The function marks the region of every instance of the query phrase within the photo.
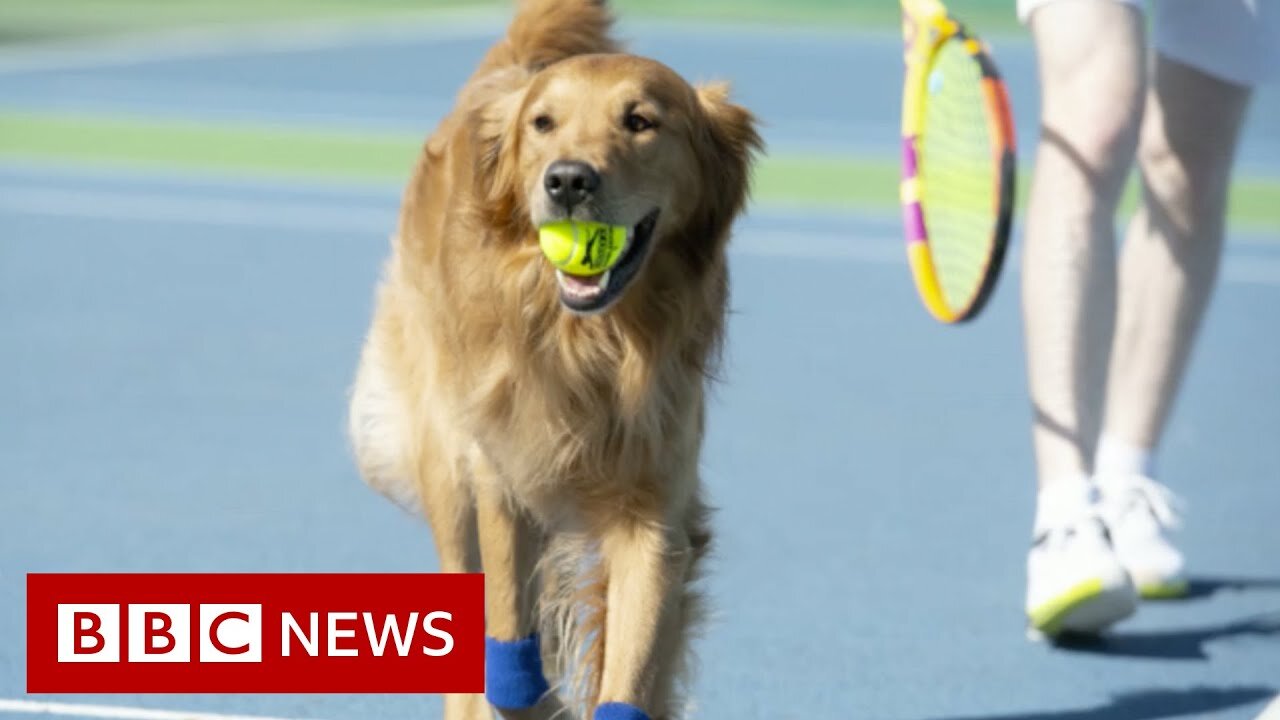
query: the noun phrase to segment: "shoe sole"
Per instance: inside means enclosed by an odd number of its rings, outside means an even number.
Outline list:
[[[1137,584],[1138,593],[1142,599],[1151,600],[1179,599],[1187,595],[1189,588],[1189,583],[1184,579],[1164,581],[1141,582]]]
[[[1108,588],[1101,578],[1094,578],[1080,583],[1053,599],[1028,612],[1031,627],[1043,635],[1052,638],[1064,632],[1093,634],[1102,631],[1113,624],[1130,616],[1137,609],[1137,597],[1132,586],[1126,584]]]

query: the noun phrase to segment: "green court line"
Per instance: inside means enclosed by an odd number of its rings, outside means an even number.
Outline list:
[[[115,117],[109,118],[34,114],[0,113],[0,155],[87,163],[201,171],[231,172],[252,175],[343,180],[397,182],[406,176],[420,143],[419,137],[321,131],[285,127],[164,122]]]
[[[358,182],[402,183],[419,151],[423,136],[273,126],[201,123],[112,116],[0,112],[0,158],[107,166],[232,174],[256,177]],[[890,156],[810,155],[779,152],[762,158],[755,175],[754,197],[759,203],[807,209],[830,209],[890,213],[897,207],[898,165]],[[1267,178],[1239,178],[1233,185],[1230,221],[1238,227],[1280,233],[1280,181]],[[1130,209],[1135,205],[1136,192],[1131,190],[1126,206]],[[1025,197],[1026,182],[1022,182],[1019,195]]]

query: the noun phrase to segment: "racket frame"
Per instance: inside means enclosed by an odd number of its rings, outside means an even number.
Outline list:
[[[909,263],[918,294],[932,316],[946,324],[960,323],[973,318],[981,311],[995,287],[1008,245],[1015,199],[1016,171],[1016,143],[1007,89],[985,45],[965,29],[938,0],[900,0],[903,12],[904,54],[906,69],[902,113],[902,175],[900,190]],[[925,188],[919,173],[921,140],[923,135],[928,81],[939,52],[946,42],[958,42],[980,68],[986,116],[996,166],[994,195],[996,204],[993,244],[984,267],[982,281],[966,307],[954,308],[946,300],[932,255],[922,202]]]

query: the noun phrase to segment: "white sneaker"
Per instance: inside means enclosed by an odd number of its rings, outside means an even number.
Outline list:
[[[1076,480],[1060,480],[1041,490],[1038,497],[1033,545],[1028,555],[1026,611],[1031,629],[1051,638],[1064,633],[1097,633],[1132,614],[1136,610],[1138,598],[1128,574],[1114,552],[1107,530],[1094,505],[1096,491],[1090,482],[1082,478]]]
[[[1178,527],[1179,521],[1176,510],[1182,503],[1170,490],[1150,478],[1134,474],[1109,474],[1098,476],[1095,480],[1100,493],[1099,512],[1109,528],[1117,557],[1126,569],[1142,598],[1169,598],[1185,595],[1187,588],[1184,557],[1168,539],[1166,531]]]

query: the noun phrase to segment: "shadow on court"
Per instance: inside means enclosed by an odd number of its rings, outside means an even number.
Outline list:
[[[1187,593],[1183,598],[1175,599],[1170,601],[1203,599],[1227,592],[1270,591],[1280,593],[1280,577],[1268,578],[1216,577],[1199,577],[1190,579]]]
[[[1248,637],[1280,639],[1280,612],[1247,618],[1233,622],[1211,626],[1152,631],[1112,632],[1103,637],[1083,636],[1071,636],[1060,639],[1056,644],[1059,649],[1070,652],[1136,658],[1176,660],[1209,660],[1205,645],[1211,642],[1226,639]]]
[[[1116,694],[1105,704],[1087,708],[956,718],[947,718],[938,720],[1152,720],[1193,716],[1265,701],[1276,695],[1276,689],[1260,686],[1242,686],[1226,688],[1199,687],[1179,690],[1163,689],[1140,690]]]

